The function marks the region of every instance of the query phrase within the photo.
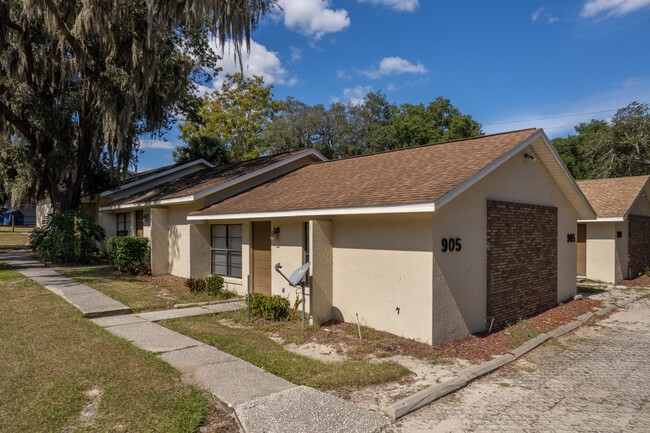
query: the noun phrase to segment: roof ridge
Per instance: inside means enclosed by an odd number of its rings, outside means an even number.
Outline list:
[[[650,178],[650,174],[646,174],[644,175],[624,176],[618,177],[598,178],[584,179],[576,180],[576,182],[596,181],[617,180],[629,179],[638,178]]]
[[[459,139],[443,141],[444,142],[435,142],[413,146],[374,152],[366,154],[349,156],[338,159],[330,159],[323,161],[317,161],[305,167],[321,164],[348,160],[385,154],[402,151],[406,151],[441,145],[474,140],[503,135],[511,134],[526,131],[538,131],[542,128],[526,128],[522,129],[489,134],[472,137],[467,137]]]

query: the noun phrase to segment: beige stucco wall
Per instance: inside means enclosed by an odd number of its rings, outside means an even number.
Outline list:
[[[628,258],[629,222],[627,217],[624,222],[615,222],[615,245],[616,249],[615,254],[615,260],[614,264],[615,278],[613,282],[617,282],[628,277],[629,272],[628,267]],[[620,230],[621,234],[620,239],[617,234]]]
[[[514,157],[456,198],[435,212],[433,219],[434,283],[433,306],[433,339],[436,344],[486,329],[486,305],[487,221],[486,200],[497,200],[558,207],[558,301],[563,301],[576,294],[576,243],[567,243],[567,234],[577,233],[577,214],[539,159],[533,160],[524,158],[524,153],[535,154],[529,147]],[[441,240],[446,237],[461,238],[462,251],[453,253],[441,251]]]
[[[296,269],[302,265],[303,257],[303,225],[306,220],[296,219],[275,219],[271,221],[271,228],[279,227],[280,232],[276,239],[271,240],[271,263],[273,267],[279,262],[282,266],[282,272],[288,276]],[[291,287],[283,277],[272,268],[271,274],[272,290],[272,295],[280,295],[288,298],[292,306],[301,295],[301,291]],[[310,313],[309,309],[310,301],[308,300],[306,304],[306,311]]]
[[[433,265],[432,244],[432,214],[405,214],[401,215],[342,216],[333,218],[333,296],[334,318],[355,322],[358,313],[361,324],[425,342],[432,343],[432,269]]]
[[[151,263],[153,275],[160,275],[169,273],[169,252],[168,221],[169,217],[167,208],[151,208],[149,211],[150,217]]]
[[[187,205],[176,205],[168,207],[168,213],[169,217],[168,222],[169,267],[169,272],[173,275],[186,278],[190,277],[191,245],[190,223],[187,220],[188,213],[201,208],[201,204],[196,203]],[[200,236],[194,236],[195,241],[201,241]],[[204,243],[199,242],[199,247]]]
[[[312,324],[320,324],[329,320],[332,318],[333,297],[333,225],[331,221],[325,220],[312,220],[309,224],[309,232],[310,240],[309,253],[312,264],[310,271],[310,285],[309,310],[313,319]]]
[[[587,223],[587,232],[586,249],[587,253],[586,268],[586,274],[587,278],[610,283],[614,283],[616,278],[615,264],[616,262],[616,223],[612,222],[598,222],[596,223]]]

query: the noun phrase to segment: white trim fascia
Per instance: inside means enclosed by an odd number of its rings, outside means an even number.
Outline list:
[[[597,217],[597,214],[593,208],[591,204],[584,194],[582,190],[578,185],[574,177],[569,173],[568,169],[555,149],[552,143],[546,134],[542,129],[543,138],[548,148],[552,154],[555,158],[557,162],[562,168],[568,178],[571,180],[574,187],[588,207],[594,217]]]
[[[580,220],[576,221],[579,223],[588,223],[609,222],[623,222],[625,221],[625,217],[598,217],[597,219],[587,220]]]
[[[187,216],[187,221],[216,220],[232,220],[245,219],[268,218],[295,217],[327,216],[342,215],[392,214],[401,213],[430,213],[434,212],[436,208],[434,203],[421,203],[417,204],[380,206],[357,207],[296,210],[242,213],[207,215],[191,215]]]
[[[485,177],[512,157],[517,154],[541,136],[542,132],[541,129],[530,136],[489,164],[470,177],[466,179],[458,185],[435,201],[435,208],[438,209],[440,208]]]
[[[194,195],[195,199],[200,199],[240,183],[270,172],[283,166],[302,159],[307,156],[312,155],[324,161],[328,160],[324,156],[314,149],[309,149],[308,151],[300,153],[289,158],[280,161],[242,176],[236,178],[208,189],[199,192]]]
[[[209,162],[204,159],[198,159],[179,166],[161,172],[154,175],[148,176],[141,179],[130,182],[123,185],[115,189],[102,192],[99,196],[106,196],[141,184],[148,181],[153,180],[172,173],[197,165],[201,163],[206,165],[210,168],[215,168],[214,164]]]
[[[98,211],[107,211],[114,210],[129,209],[143,207],[163,205],[184,203],[191,202],[196,200],[195,196],[186,196],[184,197],[177,198],[133,203],[123,204],[101,207]]]

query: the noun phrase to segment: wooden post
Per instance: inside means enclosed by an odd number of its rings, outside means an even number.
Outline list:
[[[14,221],[14,216],[12,213],[11,218],[12,233],[13,232],[15,232]]]

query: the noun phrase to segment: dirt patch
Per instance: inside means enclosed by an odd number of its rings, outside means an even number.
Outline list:
[[[590,299],[584,299],[571,301],[547,311],[512,325],[500,331],[490,333],[486,331],[468,336],[458,340],[436,346],[436,353],[445,358],[459,358],[474,361],[486,361],[491,359],[495,356],[504,354],[519,346],[528,340],[542,333],[547,332],[576,320],[576,317],[584,313],[597,311],[601,306],[600,302]]]
[[[87,400],[80,414],[78,422],[75,426],[71,426],[64,429],[61,433],[71,433],[77,430],[77,428],[82,428],[92,426],[98,414],[102,396],[103,394],[103,389],[97,386],[92,389],[83,393]]]
[[[283,345],[286,350],[314,359],[326,362],[341,362],[350,359],[343,353],[342,353],[335,348],[328,345],[321,344],[312,342],[299,345],[292,343],[286,343],[279,337],[271,338]]]
[[[650,288],[650,276],[648,275],[643,275],[634,279],[628,280],[623,280],[618,283],[618,285],[622,285],[630,287],[639,287]]]
[[[233,414],[228,412],[214,401],[209,406],[207,414],[198,430],[199,433],[238,433],[239,429],[237,423],[234,418]]]
[[[598,325],[613,327],[611,326],[621,327],[633,331],[642,331],[647,329],[647,324],[650,323],[650,299],[646,298],[643,298],[639,300],[631,303],[622,308],[615,310],[605,319],[598,322]]]
[[[347,391],[331,391],[332,394],[350,401],[361,407],[375,411],[379,411],[388,405],[394,402],[441,382],[458,376],[461,370],[468,366],[469,362],[462,360],[456,360],[443,364],[436,364],[409,356],[397,355],[390,357],[370,360],[370,362],[392,361],[400,364],[414,373],[411,377],[399,381],[365,387],[359,390]]]

